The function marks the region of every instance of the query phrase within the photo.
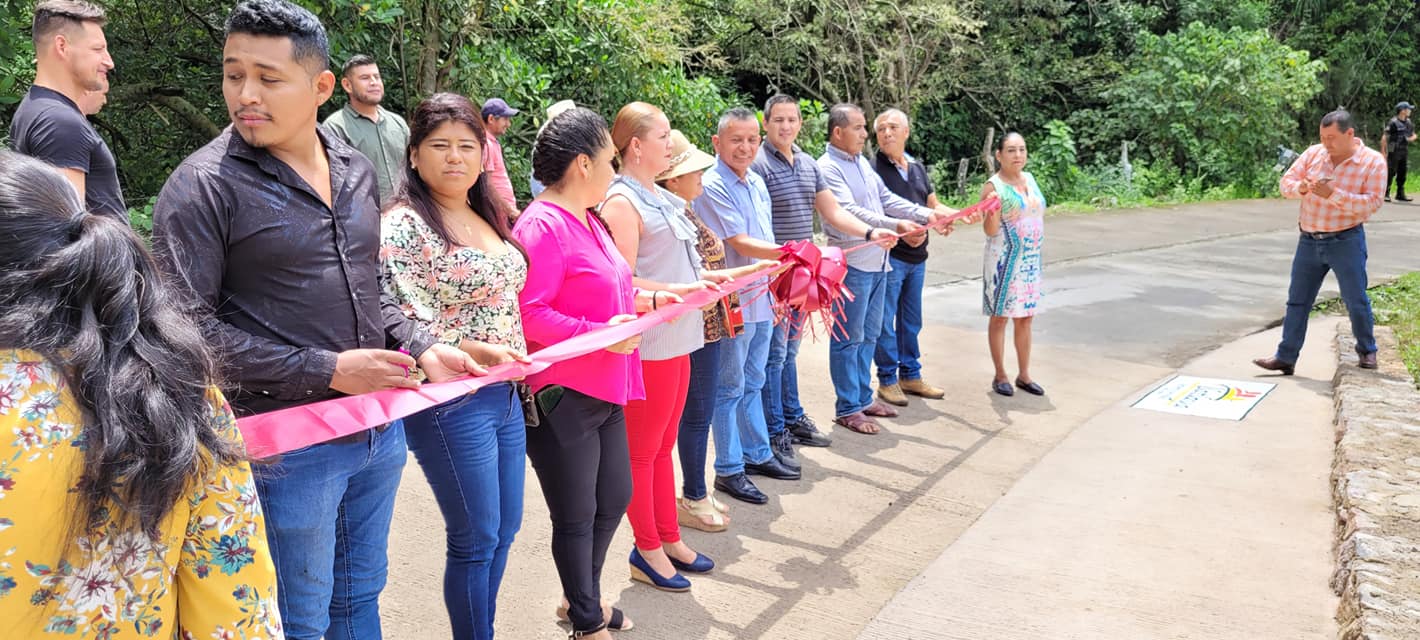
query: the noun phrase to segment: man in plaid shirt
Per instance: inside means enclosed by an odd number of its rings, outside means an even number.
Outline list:
[[[1299,221],[1300,237],[1293,263],[1282,339],[1274,356],[1253,360],[1257,366],[1291,376],[1304,341],[1310,312],[1327,271],[1334,271],[1351,322],[1361,368],[1376,369],[1376,345],[1373,334],[1374,319],[1367,291],[1365,221],[1381,207],[1388,175],[1384,156],[1355,136],[1351,114],[1342,109],[1324,115],[1320,127],[1320,144],[1313,145],[1300,156],[1281,179],[1280,190],[1285,198],[1301,200]]]

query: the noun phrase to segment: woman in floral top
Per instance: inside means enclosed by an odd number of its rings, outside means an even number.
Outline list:
[[[413,112],[405,180],[382,221],[381,263],[387,292],[397,298],[405,313],[441,341],[460,348],[484,366],[526,359],[518,298],[528,273],[525,253],[508,232],[507,215],[482,176],[486,134],[476,106],[460,95],[442,93],[423,101]],[[406,437],[433,490],[446,521],[447,547],[444,593],[454,639],[492,639],[495,605],[510,546],[522,520],[525,443],[524,416],[516,384],[499,383],[405,419]]]
[[[211,384],[215,368],[194,324],[179,313],[143,243],[123,222],[85,212],[77,194],[54,168],[18,154],[0,152],[0,285],[0,547],[0,623],[5,638],[282,638],[274,572],[260,507],[231,412]]]

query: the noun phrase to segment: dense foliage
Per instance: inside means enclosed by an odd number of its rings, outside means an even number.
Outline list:
[[[1273,188],[1277,145],[1298,149],[1314,136],[1317,117],[1340,104],[1353,109],[1365,138],[1374,144],[1394,102],[1419,98],[1403,92],[1420,84],[1420,15],[1416,3],[1397,0],[1145,0],[299,0],[327,22],[336,63],[360,51],[380,59],[387,86],[386,105],[400,112],[435,90],[460,91],[477,99],[500,95],[525,111],[503,142],[513,175],[527,176],[527,152],[546,106],[566,97],[610,115],[631,99],[660,104],[693,140],[707,145],[716,115],[730,104],[759,104],[777,89],[802,97],[808,122],[803,143],[814,154],[822,149],[825,109],[837,101],[854,101],[872,113],[894,105],[914,116],[913,152],[929,161],[940,191],[958,201],[974,191],[987,169],[983,148],[988,131],[1021,130],[1032,144],[1033,168],[1054,201],[1071,200],[1103,205],[1122,202],[1259,195]],[[108,105],[95,121],[114,149],[137,222],[172,167],[227,123],[218,86],[221,24],[233,0],[103,0],[112,18],[106,30],[118,67]],[[0,0],[0,124],[4,124],[33,76],[33,55],[27,35],[32,0]],[[323,113],[344,103],[339,95]]]

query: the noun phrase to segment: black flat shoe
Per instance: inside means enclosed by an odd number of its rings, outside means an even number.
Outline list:
[[[713,484],[716,490],[744,502],[760,505],[768,503],[768,497],[756,487],[750,479],[743,473],[730,476],[717,476]]]
[[[1034,382],[1024,383],[1018,379],[1015,382],[1015,386],[1033,395],[1039,396],[1043,396],[1045,393],[1044,389],[1038,384]]]
[[[1009,397],[1014,395],[1014,390],[1011,384],[1007,382],[993,380],[992,387],[994,392],[1000,395]]]
[[[771,456],[771,458],[763,463],[755,464],[745,463],[745,473],[752,475],[759,475],[780,480],[799,480],[802,476],[801,471],[793,469],[781,463],[778,458]]]

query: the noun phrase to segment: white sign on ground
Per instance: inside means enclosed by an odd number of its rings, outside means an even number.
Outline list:
[[[1275,388],[1276,384],[1253,382],[1244,382],[1179,375],[1165,382],[1135,403],[1132,407],[1164,412],[1239,421],[1245,418],[1254,407]]]

